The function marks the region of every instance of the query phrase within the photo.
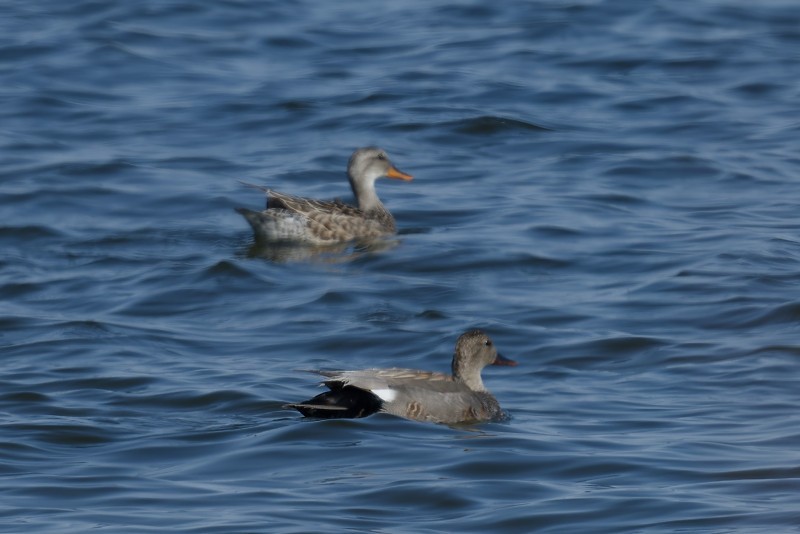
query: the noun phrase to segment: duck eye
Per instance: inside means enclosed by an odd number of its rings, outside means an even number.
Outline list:
[[[488,339],[484,342],[484,345],[488,347],[491,346],[492,346],[492,341]]]
[[[386,159],[386,155],[383,153],[379,153],[377,157],[381,160],[385,160]]]

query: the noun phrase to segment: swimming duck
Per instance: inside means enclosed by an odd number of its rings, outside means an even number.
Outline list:
[[[284,406],[296,409],[305,416],[321,418],[359,418],[382,412],[413,420],[449,424],[472,423],[501,419],[505,416],[496,398],[485,388],[481,376],[482,369],[488,365],[516,365],[516,362],[499,355],[491,339],[481,330],[472,330],[464,333],[457,340],[452,361],[452,375],[448,374],[397,368],[350,371],[313,371],[327,378],[322,383],[330,389],[306,401]]]
[[[413,180],[412,176],[398,170],[390,161],[384,150],[376,147],[358,148],[350,158],[347,170],[350,185],[358,205],[353,206],[337,200],[324,201],[292,196],[256,186],[267,194],[266,209],[260,212],[242,208],[237,208],[253,228],[257,239],[267,242],[301,243],[313,245],[326,245],[359,239],[370,239],[395,233],[396,229],[395,220],[379,199],[375,190],[375,181],[382,176],[407,181]]]

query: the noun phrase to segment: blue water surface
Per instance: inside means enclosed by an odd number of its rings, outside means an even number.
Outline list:
[[[0,532],[280,532],[482,533],[788,532],[800,526],[800,195],[800,4],[787,0],[610,0],[321,2],[316,1],[6,1],[0,14]],[[310,421],[282,405],[318,393],[312,368],[406,367],[447,371],[456,336],[471,327],[483,327],[518,368],[487,368],[483,379],[511,416],[507,422],[452,427],[411,422],[384,415],[355,420]],[[232,208],[263,206],[264,198],[239,180],[309,197],[349,197],[344,167],[356,146],[381,145],[414,182],[380,181],[377,191],[398,220],[399,235],[379,246],[283,252],[254,243],[249,226]]]

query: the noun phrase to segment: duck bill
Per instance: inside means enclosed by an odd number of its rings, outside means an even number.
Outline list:
[[[405,181],[411,181],[413,178],[413,176],[405,173],[392,166],[389,169],[385,175],[390,178],[397,179]]]
[[[516,361],[505,357],[498,353],[495,360],[491,365],[506,366],[517,366],[518,364]]]

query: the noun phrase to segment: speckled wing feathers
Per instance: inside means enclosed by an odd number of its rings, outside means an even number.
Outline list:
[[[289,195],[262,188],[268,194],[267,209],[261,212],[262,217],[248,216],[244,210],[240,210],[250,223],[256,233],[268,241],[279,240],[291,240],[323,245],[358,239],[370,239],[393,233],[395,229],[394,218],[384,210],[366,213],[358,208],[337,200],[323,201]],[[288,228],[281,227],[285,224]]]

